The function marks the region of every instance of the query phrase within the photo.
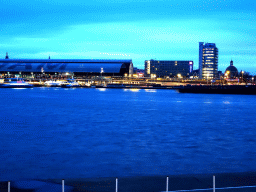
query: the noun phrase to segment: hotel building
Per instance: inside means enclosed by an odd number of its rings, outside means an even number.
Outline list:
[[[193,70],[193,61],[176,61],[156,60],[146,60],[145,63],[145,76],[148,77],[181,77],[181,76],[185,77],[189,77]]]
[[[208,43],[204,44],[204,42],[199,42],[199,78],[202,79],[210,79],[217,78],[218,76],[218,49],[214,43]]]

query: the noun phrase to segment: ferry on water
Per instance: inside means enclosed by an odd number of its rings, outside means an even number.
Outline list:
[[[61,87],[66,88],[71,88],[80,87],[80,84],[78,82],[77,83],[75,79],[67,79],[67,82],[62,84]]]
[[[34,86],[26,82],[21,78],[7,78],[5,79],[1,79],[0,82],[0,88],[30,88],[34,87]]]
[[[45,84],[45,86],[50,87],[62,87],[60,86],[64,83],[61,81],[57,81],[49,80],[51,81],[47,81],[43,84]]]

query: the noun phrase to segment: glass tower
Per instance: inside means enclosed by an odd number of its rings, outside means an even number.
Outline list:
[[[199,42],[199,74],[200,79],[210,79],[217,78],[218,76],[218,49],[214,43],[208,43],[204,44],[203,42]]]

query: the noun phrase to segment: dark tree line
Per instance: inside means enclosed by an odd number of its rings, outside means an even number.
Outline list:
[[[256,79],[256,75],[252,75],[248,72],[244,71],[240,71],[238,75],[241,80],[242,81],[248,83],[255,83]]]

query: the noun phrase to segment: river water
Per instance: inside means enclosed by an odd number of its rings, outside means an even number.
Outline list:
[[[173,90],[96,89],[32,88],[34,89],[0,89],[0,180],[31,179],[76,178],[113,177],[167,175],[202,173],[243,172],[256,171],[255,161],[256,157],[256,96],[252,95],[186,94],[181,94]]]

